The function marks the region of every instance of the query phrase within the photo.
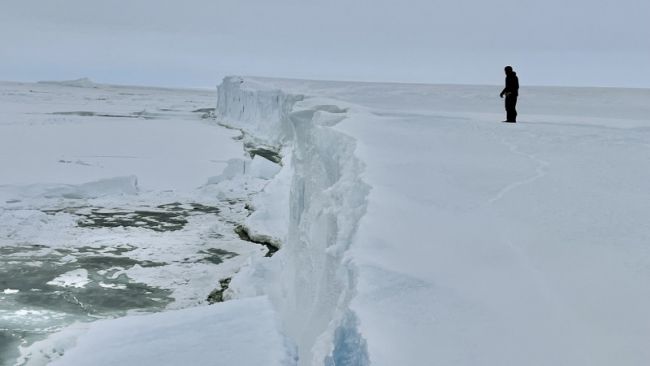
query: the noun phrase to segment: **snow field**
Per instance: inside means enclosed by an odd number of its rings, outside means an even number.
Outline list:
[[[648,172],[639,168],[649,163],[650,127],[645,100],[650,94],[647,90],[568,88],[524,88],[519,108],[523,121],[510,127],[497,122],[504,118],[496,87],[345,83],[251,78],[227,78],[221,86],[217,117],[231,126],[247,128],[250,138],[271,145],[283,140],[286,159],[279,177],[286,187],[259,195],[256,205],[288,203],[286,231],[274,230],[284,248],[274,257],[253,262],[233,279],[229,295],[234,298],[267,294],[280,315],[284,331],[297,344],[301,365],[427,365],[431,364],[476,365],[611,365],[639,365],[650,358],[645,344],[650,337],[650,326],[645,309],[650,308],[648,226]],[[250,217],[247,224],[254,229],[270,227],[267,217]],[[272,127],[276,133],[265,141],[264,129]],[[278,101],[295,100],[291,108]]]

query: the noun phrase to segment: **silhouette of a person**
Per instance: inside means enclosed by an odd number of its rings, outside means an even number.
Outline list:
[[[501,99],[505,96],[505,107],[507,115],[506,122],[515,123],[517,115],[516,107],[518,96],[519,83],[517,75],[513,70],[512,66],[506,66],[504,69],[506,76],[505,83],[505,87],[500,94]]]

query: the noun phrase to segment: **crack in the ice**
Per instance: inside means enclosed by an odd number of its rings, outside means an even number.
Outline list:
[[[235,232],[240,238],[242,240],[261,245],[267,248],[268,250],[264,257],[271,257],[279,250],[279,246],[277,243],[273,243],[269,238],[265,238],[258,235],[252,237],[248,228],[240,224],[235,227]]]

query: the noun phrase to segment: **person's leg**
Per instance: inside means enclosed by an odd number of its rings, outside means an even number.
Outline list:
[[[515,122],[517,119],[517,109],[516,111],[515,107],[517,104],[517,98],[518,97],[509,95],[507,96],[506,97],[506,117],[507,115],[506,121],[511,122]]]

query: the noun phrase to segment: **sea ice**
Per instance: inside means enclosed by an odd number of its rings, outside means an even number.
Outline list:
[[[49,285],[64,287],[69,287],[82,288],[87,285],[90,281],[88,278],[88,271],[85,269],[78,269],[63,274],[46,283]]]

